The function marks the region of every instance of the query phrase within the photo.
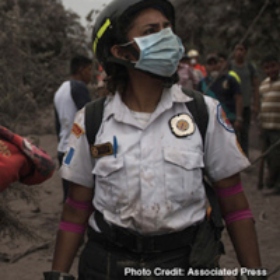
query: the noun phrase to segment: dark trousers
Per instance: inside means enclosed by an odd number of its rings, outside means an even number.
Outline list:
[[[171,251],[150,253],[133,253],[122,247],[120,247],[107,241],[103,235],[94,232],[94,234],[90,234],[88,241],[85,246],[80,258],[79,269],[79,280],[129,280],[138,279],[145,280],[184,279],[191,279],[195,280],[199,279],[220,280],[224,277],[219,277],[188,276],[190,273],[188,262],[190,251],[190,247],[189,246]]]
[[[267,155],[266,160],[269,173],[269,176],[267,184],[269,184],[269,187],[273,187],[280,190],[280,145],[276,147]],[[280,130],[271,130],[265,129],[262,131],[262,135],[264,143],[265,150],[267,149],[276,142],[280,139]]]
[[[240,144],[242,149],[247,156],[249,156],[249,134],[251,118],[251,111],[250,107],[244,107],[243,110],[243,122],[242,127],[239,134]]]
[[[68,195],[69,183],[70,182],[64,179],[62,179],[63,193],[63,201],[64,203]],[[63,158],[65,154],[66,153],[58,152],[57,157],[59,162],[59,166],[63,165],[62,164]]]

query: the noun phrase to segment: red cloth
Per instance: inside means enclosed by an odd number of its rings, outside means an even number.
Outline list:
[[[204,66],[200,64],[196,64],[192,67],[195,69],[201,71],[201,72],[205,78],[207,75],[207,74],[206,70]]]
[[[24,177],[31,172],[31,165],[27,157],[22,153],[18,147],[11,143],[5,140],[1,139],[0,142],[0,191],[2,191],[6,188],[12,183],[20,180],[21,177]]]
[[[18,181],[28,185],[32,185],[41,183],[51,177],[55,169],[55,165],[52,159],[46,152],[32,144],[26,139],[17,134],[13,133],[4,127],[0,125],[0,191],[2,191],[12,183]]]

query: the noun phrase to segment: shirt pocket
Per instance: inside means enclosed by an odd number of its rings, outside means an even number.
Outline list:
[[[105,157],[97,160],[93,170],[93,172],[95,179],[95,202],[102,208],[110,209],[111,211],[116,212],[123,206],[128,202],[126,178],[124,167],[124,161],[123,157]]]
[[[164,148],[163,154],[164,158],[164,176],[165,182],[166,196],[167,200],[178,206],[185,205],[190,205],[203,198],[204,191],[202,181],[202,172],[201,170],[204,166],[203,157],[203,153],[194,151],[183,151],[177,148]]]

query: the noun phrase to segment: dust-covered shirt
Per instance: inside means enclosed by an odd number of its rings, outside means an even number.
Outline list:
[[[102,124],[97,134],[93,152],[100,148],[101,154],[96,159],[91,156],[88,142],[85,134],[84,117],[84,109],[77,114],[75,121],[77,127],[71,135],[67,154],[64,160],[62,171],[63,178],[89,188],[95,187],[93,202],[94,207],[102,213],[108,222],[126,228],[130,228],[142,234],[159,234],[181,230],[202,220],[205,216],[206,198],[201,169],[205,167],[210,178],[214,182],[228,177],[237,173],[249,165],[247,158],[243,155],[237,143],[236,136],[219,103],[210,97],[204,97],[209,113],[209,121],[204,144],[198,128],[195,123],[191,114],[186,105],[192,98],[184,94],[177,84],[169,89],[164,89],[158,106],[145,122],[140,122],[122,101],[118,92],[113,96],[108,97],[105,103]],[[114,148],[114,152],[102,156],[102,146],[104,151],[109,142]],[[95,227],[94,215],[89,220],[90,226]]]

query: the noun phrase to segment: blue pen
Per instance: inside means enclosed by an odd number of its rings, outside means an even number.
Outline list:
[[[115,136],[113,136],[113,149],[114,157],[116,158],[118,150],[118,144],[117,137]]]

